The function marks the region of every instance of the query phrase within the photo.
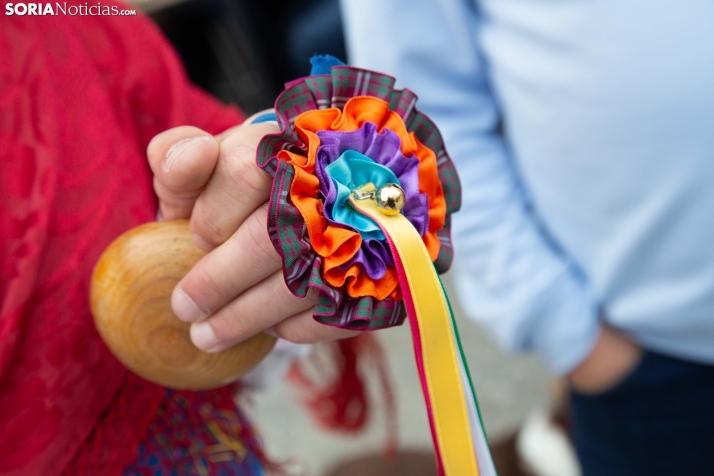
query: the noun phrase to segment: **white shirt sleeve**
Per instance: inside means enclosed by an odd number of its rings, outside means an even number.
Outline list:
[[[569,372],[589,354],[599,334],[598,306],[583,276],[569,258],[561,252],[544,230],[531,206],[499,130],[500,112],[490,87],[488,67],[478,46],[479,16],[475,6],[468,0],[342,0],[342,4],[350,63],[396,76],[399,87],[410,87],[419,97],[417,107],[433,119],[442,132],[448,152],[456,164],[462,183],[463,203],[461,211],[454,216],[455,278],[459,296],[470,317],[486,326],[503,347],[512,350],[537,349],[556,373]]]

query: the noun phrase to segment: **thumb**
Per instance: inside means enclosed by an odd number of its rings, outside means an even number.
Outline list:
[[[154,137],[147,148],[147,156],[154,175],[154,187],[159,200],[160,210],[163,218],[167,220],[189,218],[195,202],[211,176],[218,160],[219,148],[218,142],[213,136],[202,130],[191,126],[180,126],[166,131]]]

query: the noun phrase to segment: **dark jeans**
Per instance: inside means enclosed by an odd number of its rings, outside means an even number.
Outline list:
[[[575,444],[583,469],[583,476],[714,476],[714,366],[694,363],[647,351],[633,372],[614,388],[598,395],[590,396],[572,393],[571,397]]]

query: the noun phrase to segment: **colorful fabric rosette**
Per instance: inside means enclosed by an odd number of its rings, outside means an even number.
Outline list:
[[[273,245],[282,257],[285,282],[294,295],[304,297],[311,287],[318,292],[315,319],[324,324],[355,329],[371,330],[401,324],[408,314],[411,325],[418,371],[422,383],[441,474],[455,476],[495,474],[478,413],[478,407],[447,299],[437,275],[449,269],[453,256],[450,234],[450,215],[460,207],[460,188],[455,168],[448,156],[437,126],[415,108],[417,96],[407,89],[394,90],[394,77],[346,66],[329,57],[313,58],[313,74],[289,83],[275,102],[275,112],[257,120],[276,120],[282,131],[262,138],[257,155],[257,165],[275,177],[269,202],[268,229]],[[374,197],[383,186],[398,189],[402,202],[396,214],[383,213]]]
[[[295,295],[304,296],[310,287],[318,291],[318,301],[315,318],[324,324],[359,329],[375,329],[402,324],[405,314],[393,258],[379,229],[371,220],[364,219],[347,204],[350,187],[371,180],[378,186],[387,180],[401,185],[408,199],[403,213],[420,233],[438,272],[449,269],[453,257],[448,216],[460,207],[460,189],[455,169],[444,148],[438,129],[428,118],[415,109],[416,97],[410,90],[394,90],[394,77],[344,66],[335,66],[325,74],[316,74],[290,82],[275,102],[275,115],[282,132],[265,138],[258,147],[257,164],[274,177],[268,224],[271,240],[283,259],[285,281]]]

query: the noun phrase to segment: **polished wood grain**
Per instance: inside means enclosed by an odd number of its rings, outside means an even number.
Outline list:
[[[120,236],[103,253],[94,271],[91,286],[91,307],[97,329],[111,351],[125,366],[143,378],[170,388],[199,390],[218,387],[238,379],[252,369],[270,352],[276,339],[263,332],[227,350],[212,354],[201,351],[190,342],[189,325],[179,320],[171,310],[170,297],[175,285],[205,253],[194,242],[186,220],[144,224]]]

